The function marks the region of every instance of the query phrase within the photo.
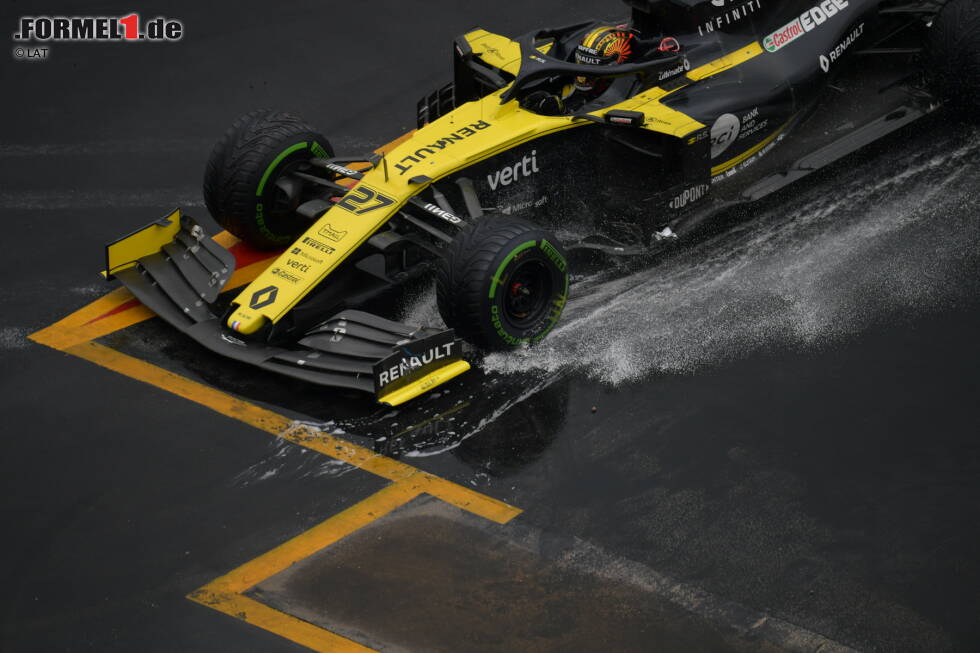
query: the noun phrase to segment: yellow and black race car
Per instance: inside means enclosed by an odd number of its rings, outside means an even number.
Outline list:
[[[274,111],[257,111],[240,118],[216,145],[206,169],[204,191],[207,207],[218,223],[253,247],[283,251],[244,291],[220,296],[235,270],[235,257],[179,211],[107,247],[107,275],[119,279],[147,306],[200,344],[223,355],[320,385],[372,392],[383,403],[399,405],[467,371],[460,340],[489,351],[536,344],[557,325],[569,295],[569,252],[585,249],[620,257],[648,253],[676,241],[722,206],[759,199],[919,118],[949,99],[976,108],[980,66],[980,9],[972,0],[627,0],[632,13],[619,24],[583,23],[512,39],[476,29],[455,40],[453,82],[419,102],[418,129],[385,156],[337,157],[325,137],[297,117]],[[380,316],[395,291],[434,276],[444,328],[410,326]]]

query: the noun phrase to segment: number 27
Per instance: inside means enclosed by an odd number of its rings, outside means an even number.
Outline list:
[[[394,204],[394,200],[365,186],[361,185],[350,192],[344,198],[337,206],[357,215],[362,215]]]

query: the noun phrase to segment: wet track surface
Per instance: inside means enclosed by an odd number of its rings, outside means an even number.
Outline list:
[[[977,214],[980,131],[940,113],[748,210],[730,212],[694,241],[640,267],[584,272],[560,328],[536,350],[481,359],[480,371],[399,410],[383,410],[359,396],[337,395],[264,375],[200,351],[155,319],[101,338],[98,342],[524,510],[505,527],[422,497],[250,589],[248,596],[317,626],[380,650],[801,650],[968,651],[979,648],[980,467],[977,370],[980,363],[980,219]],[[220,16],[187,2],[168,5],[166,14],[184,20],[189,35],[182,43],[143,46],[57,44],[48,63],[0,62],[4,85],[17,99],[0,109],[0,205],[6,217],[0,383],[5,396],[4,557],[0,650],[306,650],[284,638],[188,601],[187,594],[388,487],[387,480],[25,338],[111,290],[97,278],[104,243],[178,204],[203,217],[198,181],[212,142],[236,115],[262,105],[293,110],[324,129],[339,152],[359,152],[388,142],[413,126],[416,97],[445,80],[450,39],[476,24],[506,33],[620,11],[612,1],[460,8],[449,2],[382,3],[368,32],[349,28],[363,22],[363,7],[297,3],[275,11],[250,2]],[[422,292],[404,311],[417,321],[438,321],[432,295]],[[3,11],[3,24],[41,9],[17,2]],[[78,13],[55,4],[42,13]]]

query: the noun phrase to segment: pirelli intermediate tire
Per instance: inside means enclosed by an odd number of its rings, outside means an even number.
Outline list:
[[[935,71],[934,80],[940,93],[957,108],[972,110],[974,118],[980,107],[980,3],[975,0],[950,0],[942,9],[935,19],[929,32],[928,47],[931,63]]]
[[[457,336],[484,350],[493,351],[512,349],[539,342],[553,329],[560,318],[568,298],[569,272],[564,251],[553,235],[522,220],[490,216],[460,233],[445,252],[437,269],[437,299],[440,312],[447,325],[456,330]]]
[[[271,110],[262,110],[249,113],[238,119],[216,144],[207,163],[203,188],[206,205],[213,218],[228,231],[253,246],[262,249],[279,249],[288,245],[310,225],[294,211],[304,199],[303,184],[278,184],[285,174],[308,165],[309,159],[316,157],[333,157],[333,151],[327,139],[299,118],[290,114]]]

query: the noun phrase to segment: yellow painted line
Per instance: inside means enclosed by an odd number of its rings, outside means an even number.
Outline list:
[[[66,326],[60,322],[28,336],[31,340],[55,349],[63,351],[73,347],[110,334],[133,325],[154,318],[155,314],[144,306],[137,304],[132,308],[113,316],[82,326],[76,327]],[[131,296],[126,301],[134,300]],[[65,319],[71,320],[75,315]]]
[[[134,297],[126,288],[120,287],[55,323],[29,336],[33,341],[56,349],[63,350],[75,345],[99,338],[155,317],[154,313],[140,304],[100,320],[99,318],[120,309],[127,304],[136,301]],[[232,283],[244,285],[250,282],[262,269],[259,264],[254,264],[235,273],[229,282],[229,289],[236,287]],[[238,239],[227,232],[223,232],[214,237],[215,242],[227,249],[238,243]]]
[[[268,631],[313,650],[328,653],[371,653],[375,650],[302,620],[272,608],[240,594],[209,593],[203,589],[187,597],[191,600]]]
[[[250,283],[269,266],[274,258],[270,257],[270,259],[265,259],[257,262],[235,271],[223,291],[232,290],[246,285]]]
[[[103,337],[155,317],[154,313],[142,305],[138,305],[93,323],[92,321],[135,300],[126,288],[118,288],[60,321],[28,336],[35,342],[60,350]],[[259,276],[270,265],[270,260],[262,260],[235,271],[224,290],[229,291],[245,286]],[[228,250],[239,243],[239,239],[225,230],[212,238],[218,244]],[[387,153],[411,138],[415,132],[413,130],[374,151],[380,154]]]
[[[331,435],[294,422],[286,417],[94,342],[86,342],[66,348],[65,352],[142,382],[149,384],[283,439],[393,481],[391,485],[306,532],[190,594],[189,599],[244,621],[314,650],[357,653],[373,650],[336,634],[259,603],[241,594],[270,577],[381,517],[423,493],[500,524],[509,522],[523,511],[505,503]]]
[[[399,461],[392,459],[333,435],[294,422],[286,417],[149,363],[96,343],[88,342],[68,347],[63,351],[129,377],[149,384],[306,448],[395,482],[405,481],[417,484],[421,491],[497,523],[506,523],[521,513],[519,509],[470,489],[427,473]]]
[[[144,307],[136,307],[116,316],[99,321],[101,325],[83,330],[79,327],[133,299],[127,290],[120,288],[53,325],[30,336],[35,341],[60,350],[108,335],[151,318],[153,314]],[[698,81],[732,68],[765,52],[757,41],[736,51],[693,70],[687,74],[687,78]],[[232,290],[250,284],[268,265],[268,261],[259,261],[235,272],[226,288]],[[375,153],[389,153],[414,135],[414,130],[376,149]],[[238,243],[238,239],[227,232],[223,232],[214,237],[215,242],[227,249]],[[655,97],[642,96],[642,104],[657,101],[669,93],[656,89],[659,95]],[[579,125],[573,123],[554,131],[571,128]],[[623,102],[624,106],[639,98]],[[483,158],[495,155],[496,150]],[[69,329],[77,333],[68,334]],[[720,174],[713,170],[712,175]]]
[[[108,335],[156,317],[156,314],[141,304],[137,304],[130,308],[117,314],[92,322],[97,318],[118,308],[135,299],[124,287],[113,291],[101,299],[58,322],[29,336],[34,341],[58,350],[64,350]],[[269,266],[269,260],[264,260],[252,264],[235,272],[226,286],[227,291],[247,285]]]
[[[222,593],[243,593],[293,565],[303,560],[411,501],[420,494],[419,488],[410,483],[394,483],[309,530],[215,580],[189,596],[197,601],[198,592],[207,591]]]
[[[124,288],[117,288],[104,296],[44,329],[34,333],[31,337],[37,336],[43,338],[52,333],[77,328],[119,307],[133,299],[132,295]]]
[[[524,511],[503,502],[496,500],[429,473],[419,472],[419,478],[414,480],[419,483],[424,492],[454,506],[499,524],[506,524]]]
[[[364,653],[374,650],[260,603],[241,593],[378,519],[424,493],[503,525],[521,513],[520,509],[323,432],[296,424],[290,419],[164,369],[91,341],[152,317],[152,313],[140,305],[107,316],[135,299],[124,289],[117,289],[56,323],[29,336],[33,340],[186,399],[271,434],[392,481],[389,486],[304,533],[187,595],[192,600],[312,649],[340,653]],[[251,282],[269,263],[260,261],[235,272],[227,287],[231,289]],[[225,231],[214,238],[221,247],[230,248],[238,241]],[[386,153],[412,137],[412,132],[376,151]],[[705,77],[725,69],[716,65]],[[688,75],[694,79],[702,68]]]
[[[422,471],[414,467],[379,454],[327,433],[298,424],[281,435],[284,439],[365,470],[392,481],[403,481],[418,484],[421,491],[494,522],[504,524],[519,515],[523,511],[508,504],[452,482]]]
[[[263,431],[392,481],[391,485],[321,524],[188,595],[189,599],[315,650],[339,653],[365,653],[373,650],[339,635],[272,608],[243,595],[244,591],[368,524],[424,493],[500,524],[507,523],[523,511],[513,506],[318,430],[298,425],[289,418],[92,341],[153,317],[153,313],[138,303],[128,290],[119,288],[55,323],[29,336],[32,340],[171,393]],[[266,259],[237,270],[227,285],[228,290],[251,282],[269,265]],[[229,249],[239,241],[224,231],[213,238],[220,245]],[[412,132],[376,151],[386,153],[411,137]]]
[[[238,238],[226,231],[223,231],[212,238],[216,243],[226,249],[231,249],[232,247],[240,242]]]
[[[270,433],[278,434],[288,429],[292,422],[286,417],[243,401],[225,393],[97,343],[89,342],[67,348],[65,352],[142,382],[149,384]]]

